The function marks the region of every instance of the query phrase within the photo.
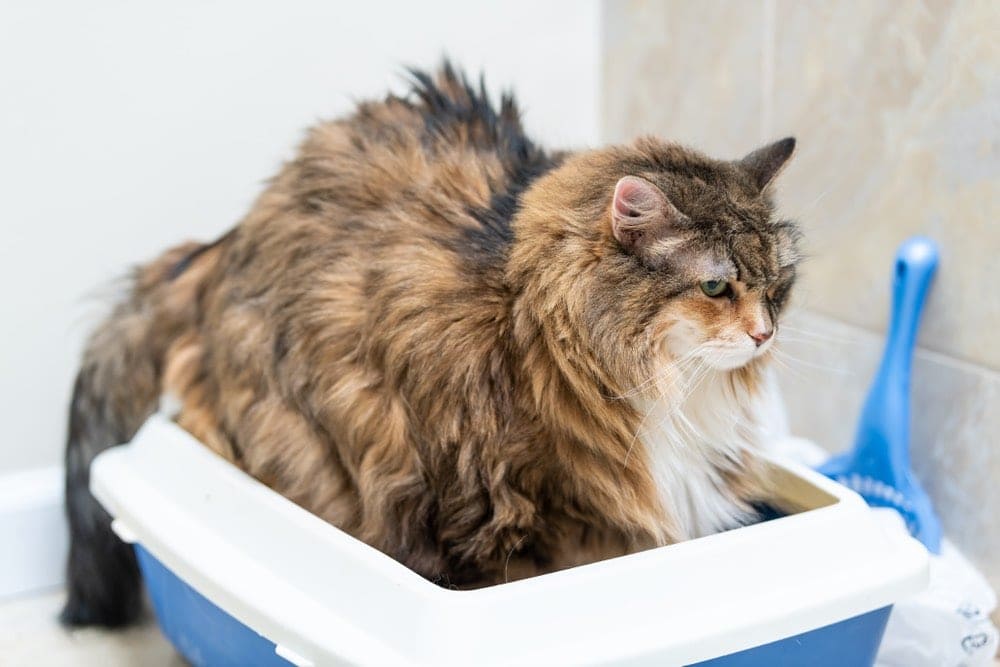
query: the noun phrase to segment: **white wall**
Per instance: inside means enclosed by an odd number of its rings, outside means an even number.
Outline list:
[[[0,472],[55,463],[60,460],[68,395],[82,341],[107,300],[109,283],[131,264],[185,238],[211,239],[234,223],[310,122],[346,111],[354,99],[402,88],[398,75],[404,64],[432,65],[446,52],[471,70],[485,69],[494,87],[514,85],[526,110],[526,125],[549,145],[594,144],[598,129],[598,2],[510,0],[492,3],[453,1],[335,3],[331,2],[74,2],[62,1],[4,2],[0,9],[0,311]]]

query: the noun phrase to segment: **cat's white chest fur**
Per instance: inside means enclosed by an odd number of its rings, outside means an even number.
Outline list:
[[[743,451],[765,448],[767,439],[783,429],[783,412],[776,386],[770,373],[764,375],[763,380],[753,393],[731,380],[728,373],[712,371],[691,385],[682,400],[642,398],[634,402],[643,419],[638,435],[646,450],[660,499],[668,516],[677,524],[681,539],[695,538],[739,525],[745,517],[744,509],[736,500],[719,471],[719,466],[739,459]]]

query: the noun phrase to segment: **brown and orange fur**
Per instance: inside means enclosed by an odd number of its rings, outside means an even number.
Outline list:
[[[610,208],[617,181],[632,174],[656,184],[682,216],[673,221],[674,234],[694,248],[724,247],[736,262],[742,285],[767,287],[774,321],[794,272],[794,227],[774,220],[766,182],[746,163],[720,162],[650,137],[630,145],[575,153],[547,153],[525,137],[513,101],[505,97],[499,109],[447,66],[434,80],[418,72],[412,96],[362,104],[349,118],[317,125],[239,224],[216,243],[182,245],[137,271],[132,292],[92,338],[83,362],[71,410],[67,500],[73,535],[66,622],[118,624],[132,619],[138,604],[134,561],[107,530],[107,517],[86,491],[87,466],[96,453],[131,436],[165,393],[179,400],[178,422],[212,450],[310,511],[442,585],[466,587],[492,584],[665,544],[685,537],[658,491],[645,448],[633,446],[644,415],[625,397],[658,374],[665,361],[663,333],[681,318],[712,330],[724,305],[705,297],[667,250],[627,243],[634,236],[616,234]],[[759,491],[746,474],[743,455],[717,465],[735,501],[751,502]],[[760,360],[733,370],[731,380],[753,390]]]

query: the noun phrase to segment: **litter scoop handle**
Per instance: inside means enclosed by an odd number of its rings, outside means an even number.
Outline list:
[[[928,238],[917,236],[909,239],[900,246],[897,252],[894,271],[892,314],[889,333],[883,362],[892,376],[902,380],[905,388],[909,387],[910,370],[916,335],[925,298],[939,261],[939,253],[936,244]]]

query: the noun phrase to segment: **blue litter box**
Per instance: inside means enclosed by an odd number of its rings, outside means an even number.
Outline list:
[[[766,474],[777,504],[788,516],[740,529],[512,583],[471,591],[439,588],[383,554],[317,518],[220,459],[168,419],[158,415],[151,418],[130,444],[103,452],[93,464],[90,488],[112,515],[118,536],[133,543],[162,630],[193,665],[529,665],[591,664],[854,667],[873,664],[892,603],[924,587],[927,576],[927,553],[920,544],[901,533],[885,531],[858,495],[803,467],[769,458]]]

